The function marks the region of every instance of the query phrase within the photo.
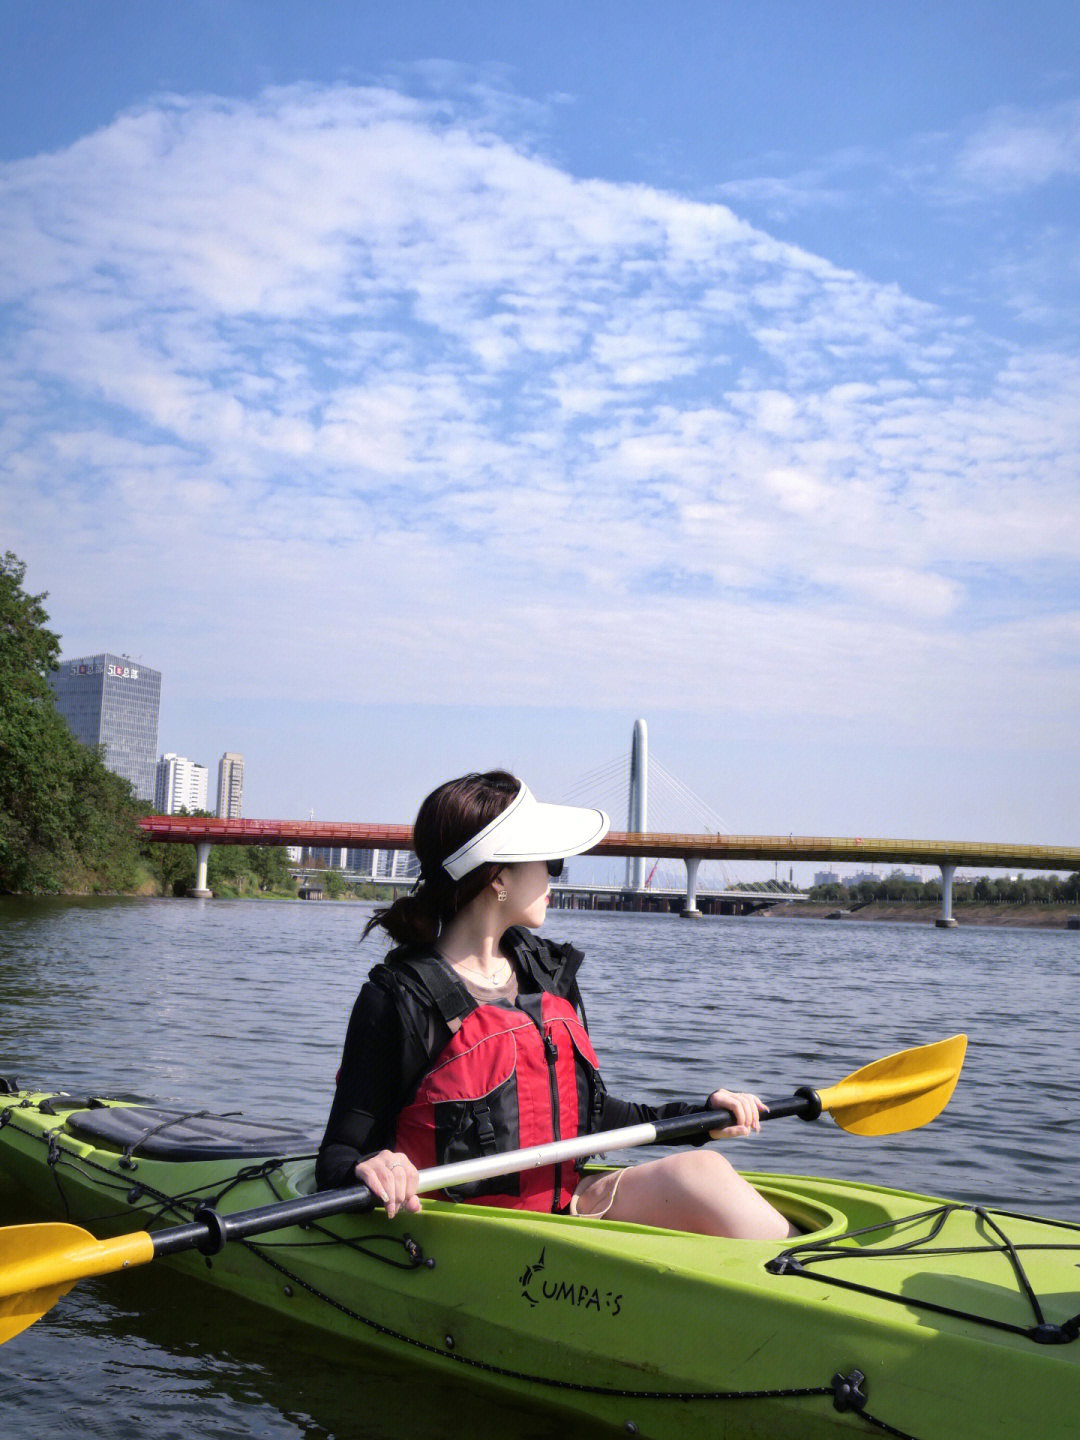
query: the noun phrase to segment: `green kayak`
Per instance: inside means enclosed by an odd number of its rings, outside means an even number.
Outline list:
[[[203,1281],[358,1344],[443,1369],[625,1434],[655,1437],[819,1437],[876,1432],[925,1440],[1001,1437],[1074,1440],[1080,1431],[1080,1227],[846,1181],[752,1174],[751,1181],[806,1233],[796,1242],[729,1241],[620,1223],[425,1201],[422,1213],[388,1222],[382,1212],[343,1214],[231,1242],[217,1254],[179,1253],[167,1260]],[[313,1142],[305,1135],[233,1117],[187,1114],[146,1104],[18,1090],[0,1095],[0,1185],[16,1186],[41,1214],[85,1226],[98,1237],[183,1225],[205,1206],[221,1216],[310,1195],[314,1187]]]

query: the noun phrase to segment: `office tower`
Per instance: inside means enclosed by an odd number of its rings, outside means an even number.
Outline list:
[[[159,760],[156,773],[155,808],[160,814],[175,814],[185,810],[190,813],[206,810],[208,794],[208,768],[184,757],[171,753],[165,753]]]
[[[161,679],[160,672],[132,661],[129,657],[108,653],[62,661],[59,668],[49,676],[57,708],[77,738],[87,746],[98,747],[106,767],[130,782],[137,798],[152,802],[155,796],[156,766]]]
[[[340,866],[363,880],[416,880],[419,876],[419,861],[413,852],[365,848],[341,849],[340,855]],[[336,851],[308,849],[305,853],[308,858],[318,854],[331,859],[320,862],[335,865],[339,862],[333,859]]]
[[[242,797],[244,766],[243,755],[225,752],[219,762],[218,777],[217,806],[216,813],[219,818],[240,818],[242,807]]]
[[[419,861],[411,851],[399,851],[375,850],[372,870],[374,879],[414,879],[419,877]]]
[[[316,868],[335,869],[347,869],[348,850],[336,847],[316,846],[308,846],[303,849],[303,862]]]

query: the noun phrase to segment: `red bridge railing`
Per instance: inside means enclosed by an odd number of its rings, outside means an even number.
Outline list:
[[[1080,848],[1075,847],[852,837],[720,835],[611,832],[591,853],[633,856],[715,859],[800,859],[886,863],[947,864],[996,868],[1015,866],[1064,871],[1080,871]],[[412,848],[412,826],[355,822],[329,822],[150,815],[139,820],[141,830],[153,840],[169,843],[296,845],[396,850]]]

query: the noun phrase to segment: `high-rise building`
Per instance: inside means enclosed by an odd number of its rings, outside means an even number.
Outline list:
[[[240,818],[242,811],[242,797],[244,766],[242,755],[225,751],[218,766],[217,816],[223,818]]]
[[[345,870],[358,879],[363,881],[398,880],[417,880],[420,872],[419,860],[412,851],[394,851],[382,849],[314,846],[302,847],[300,862],[318,868],[329,868]]]
[[[185,810],[190,813],[206,810],[208,794],[208,768],[171,752],[162,755],[158,763],[156,774],[155,809],[162,814],[175,814]]]
[[[412,852],[397,850],[391,851],[377,849],[374,853],[373,879],[416,879],[419,875],[419,861]]]
[[[376,881],[382,879],[407,879],[414,880],[419,877],[419,861],[413,852],[363,848],[353,848],[341,851],[341,866],[362,878]]]
[[[99,655],[61,661],[59,669],[49,676],[58,710],[81,743],[99,748],[106,767],[129,781],[138,799],[154,801],[157,763],[161,673],[108,651]]]

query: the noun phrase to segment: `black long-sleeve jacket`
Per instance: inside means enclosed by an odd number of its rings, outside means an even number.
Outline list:
[[[449,1030],[410,971],[396,962],[423,953],[401,947],[373,968],[354,1005],[347,1032],[336,1092],[317,1162],[317,1178],[320,1189],[352,1184],[356,1163],[392,1144],[397,1116],[414,1095],[424,1075],[451,1038]],[[574,947],[545,940],[517,926],[504,935],[501,947],[515,959],[521,994],[547,991],[565,998],[583,1011],[576,978],[583,956]],[[672,1102],[656,1107],[611,1097],[595,1072],[588,1079],[594,1090],[587,1108],[591,1132],[647,1122],[704,1108],[702,1103]]]

